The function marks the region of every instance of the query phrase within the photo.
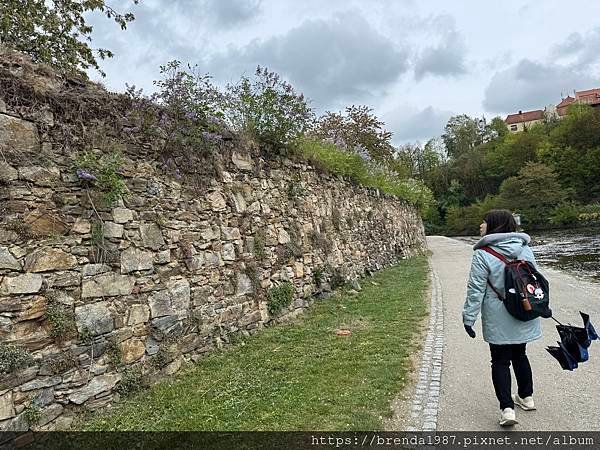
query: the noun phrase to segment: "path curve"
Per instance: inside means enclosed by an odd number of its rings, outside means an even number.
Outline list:
[[[499,409],[491,381],[489,347],[482,339],[480,316],[475,327],[478,336],[473,341],[464,331],[461,314],[466,292],[466,283],[473,251],[471,246],[450,238],[434,236],[427,238],[428,246],[432,253],[430,260],[432,272],[432,317],[434,313],[433,306],[437,301],[444,305],[441,312],[443,327],[443,358],[439,404],[435,423],[437,431],[486,431],[500,430],[498,423]],[[600,430],[600,341],[594,341],[590,348],[590,360],[572,372],[562,370],[556,361],[544,350],[547,345],[556,345],[558,334],[552,320],[542,320],[543,337],[527,346],[534,377],[534,396],[538,410],[527,412],[516,409],[519,424],[512,428],[516,431],[567,430],[595,431]],[[580,310],[589,313],[596,328],[600,328],[600,284],[579,280],[563,272],[542,266],[542,273],[549,279],[551,291],[551,306],[557,319],[564,323],[568,322],[581,327]],[[422,361],[429,363],[426,359],[426,342]],[[433,424],[431,420],[427,425],[422,421],[424,430]],[[513,375],[513,392],[517,389]]]

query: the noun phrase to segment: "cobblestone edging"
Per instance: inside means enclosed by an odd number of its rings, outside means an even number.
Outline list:
[[[436,431],[439,407],[444,338],[443,333],[443,307],[441,285],[437,273],[431,268],[431,282],[432,280],[430,315],[429,325],[422,356],[418,380],[411,406],[411,421],[412,427],[407,431]]]

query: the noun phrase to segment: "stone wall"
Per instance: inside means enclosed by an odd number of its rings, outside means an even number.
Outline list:
[[[126,161],[120,173],[128,189],[125,195],[109,206],[93,187],[76,177],[73,162],[78,143],[76,137],[65,144],[66,131],[72,124],[62,123],[55,107],[24,107],[13,98],[2,98],[0,94],[0,347],[0,430],[49,429],[65,427],[82,407],[92,411],[104,407],[141,382],[147,384],[178,371],[184,361],[197,361],[204,353],[228,344],[233,334],[252,334],[270,323],[293,317],[345,280],[360,288],[357,278],[423,251],[424,234],[419,212],[402,201],[318,171],[308,164],[254,152],[235,141],[213,161],[218,168],[215,177],[201,186],[170,175],[161,162],[122,138]],[[285,282],[293,285],[293,302],[278,311],[269,312],[270,293]],[[99,89],[54,81],[54,88],[64,96],[68,89]],[[53,82],[37,74],[35,82],[44,89]],[[13,65],[9,73],[16,78],[26,75]],[[100,146],[93,150],[99,153],[110,151]]]

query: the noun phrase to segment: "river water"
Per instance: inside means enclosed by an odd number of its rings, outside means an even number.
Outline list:
[[[529,233],[532,238],[531,246],[538,262],[558,269],[567,271],[580,278],[592,281],[600,282],[600,228],[574,228],[576,229],[533,232]],[[476,243],[480,237],[457,237],[456,239],[470,243]]]

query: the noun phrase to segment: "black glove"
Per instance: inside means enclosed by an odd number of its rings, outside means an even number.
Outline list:
[[[475,338],[476,336],[476,334],[472,327],[473,326],[465,325],[464,324],[464,328],[467,333],[471,338]]]

